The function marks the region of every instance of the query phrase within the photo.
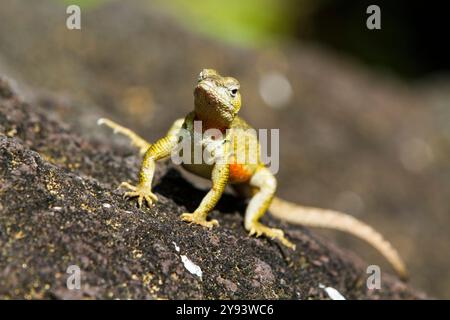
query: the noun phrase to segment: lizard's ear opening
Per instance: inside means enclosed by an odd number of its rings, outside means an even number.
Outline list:
[[[212,69],[203,69],[200,73],[198,77],[198,82],[199,82],[206,79],[211,77],[212,76],[219,76],[219,75],[216,70]]]

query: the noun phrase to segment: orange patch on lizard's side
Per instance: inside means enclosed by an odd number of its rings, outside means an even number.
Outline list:
[[[235,183],[248,181],[251,177],[252,175],[247,166],[243,164],[239,164],[234,162],[229,165],[229,178],[230,182],[234,182]]]

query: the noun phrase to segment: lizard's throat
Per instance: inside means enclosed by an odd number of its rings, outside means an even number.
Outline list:
[[[217,129],[221,131],[223,134],[230,126],[232,121],[227,121],[227,120],[220,117],[209,116],[201,116],[203,115],[196,112],[195,121],[201,121],[202,123],[202,130],[203,132],[209,129]]]

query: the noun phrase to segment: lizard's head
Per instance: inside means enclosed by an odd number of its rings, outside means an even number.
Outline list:
[[[222,127],[228,127],[231,123],[240,109],[241,103],[241,96],[239,92],[239,83],[235,78],[229,77],[222,77],[214,69],[203,69],[199,75],[198,82],[195,88],[194,93],[195,112],[197,117],[211,126]]]

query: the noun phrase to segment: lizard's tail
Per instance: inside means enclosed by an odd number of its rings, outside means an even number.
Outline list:
[[[132,145],[133,145],[139,148],[140,152],[141,155],[146,154],[145,153],[151,145],[151,144],[141,137],[129,129],[122,126],[116,123],[111,120],[105,118],[101,118],[97,120],[97,124],[100,125],[105,125],[112,129],[114,133],[119,133],[127,137],[131,140]]]
[[[389,262],[402,279],[407,280],[407,271],[404,263],[397,252],[390,243],[383,238],[381,234],[368,225],[347,214],[336,211],[310,207],[301,206],[275,197],[272,202],[269,211],[273,216],[277,218],[293,224],[315,227],[335,229],[349,233],[366,241],[379,251]]]

